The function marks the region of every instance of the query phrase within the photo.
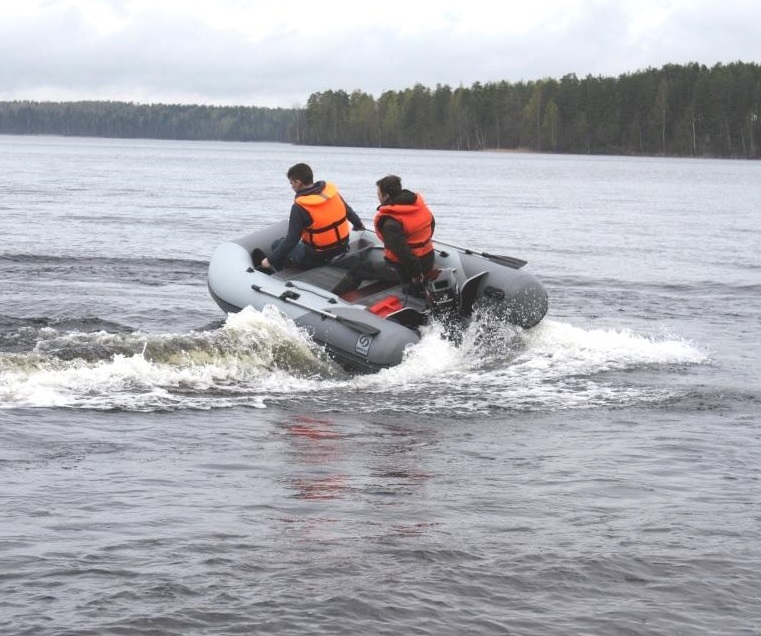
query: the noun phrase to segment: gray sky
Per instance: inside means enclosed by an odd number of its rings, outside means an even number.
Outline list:
[[[378,97],[383,91],[404,89],[419,83],[434,89],[437,84],[470,87],[474,82],[525,81],[570,74],[615,76],[669,63],[697,62],[708,66],[736,61],[761,63],[761,2],[757,0],[445,0],[385,0],[375,3],[357,1],[247,0],[0,0],[0,100],[52,100],[107,99],[120,101],[292,107],[303,106],[311,93],[329,90],[362,91]]]

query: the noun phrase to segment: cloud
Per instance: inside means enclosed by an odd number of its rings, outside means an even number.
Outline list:
[[[336,3],[315,4],[294,0],[288,3],[224,0],[211,3],[198,0],[27,0],[22,9],[8,12],[0,26],[0,99],[114,99],[130,101],[235,104],[290,107],[304,104],[311,93],[328,90],[361,90],[377,96],[386,90],[400,90],[418,83],[433,88],[438,84],[470,86],[475,82],[531,80],[568,74],[616,75],[666,63],[759,61],[758,44],[761,34],[761,13],[755,0],[685,1],[536,0],[532,3],[439,0],[436,5],[388,0],[375,9],[356,3],[338,12]]]

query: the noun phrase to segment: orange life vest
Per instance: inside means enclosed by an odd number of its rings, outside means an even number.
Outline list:
[[[414,204],[392,204],[379,206],[374,221],[376,233],[381,236],[379,221],[385,216],[391,217],[402,225],[404,233],[412,253],[419,258],[427,254],[433,250],[432,238],[433,232],[432,228],[433,216],[420,194],[417,194]],[[399,258],[387,248],[384,253],[386,259],[399,263]]]
[[[346,207],[335,185],[327,182],[322,192],[297,196],[294,201],[306,210],[312,220],[312,224],[302,231],[301,239],[317,251],[329,250],[346,243],[350,232],[350,225],[347,219]]]

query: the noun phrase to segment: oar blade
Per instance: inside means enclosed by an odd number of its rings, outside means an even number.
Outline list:
[[[482,253],[482,256],[496,263],[515,269],[519,269],[523,267],[527,264],[527,261],[514,257],[502,255],[497,255],[486,253]]]
[[[336,321],[361,333],[373,336],[379,334],[380,330],[373,326],[363,322],[338,316],[334,314],[330,314],[335,318]]]
[[[481,252],[457,245],[436,239],[434,242],[460,251],[466,254],[480,256],[498,264],[506,266],[515,269],[519,269],[526,265],[528,261],[511,256],[490,254],[485,252]]]

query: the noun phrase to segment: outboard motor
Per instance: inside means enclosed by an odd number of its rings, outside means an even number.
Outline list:
[[[455,270],[451,268],[445,268],[431,272],[431,277],[426,280],[425,288],[426,296],[426,302],[428,307],[434,315],[440,315],[446,313],[453,313],[457,311],[459,307],[459,290],[455,275]]]

